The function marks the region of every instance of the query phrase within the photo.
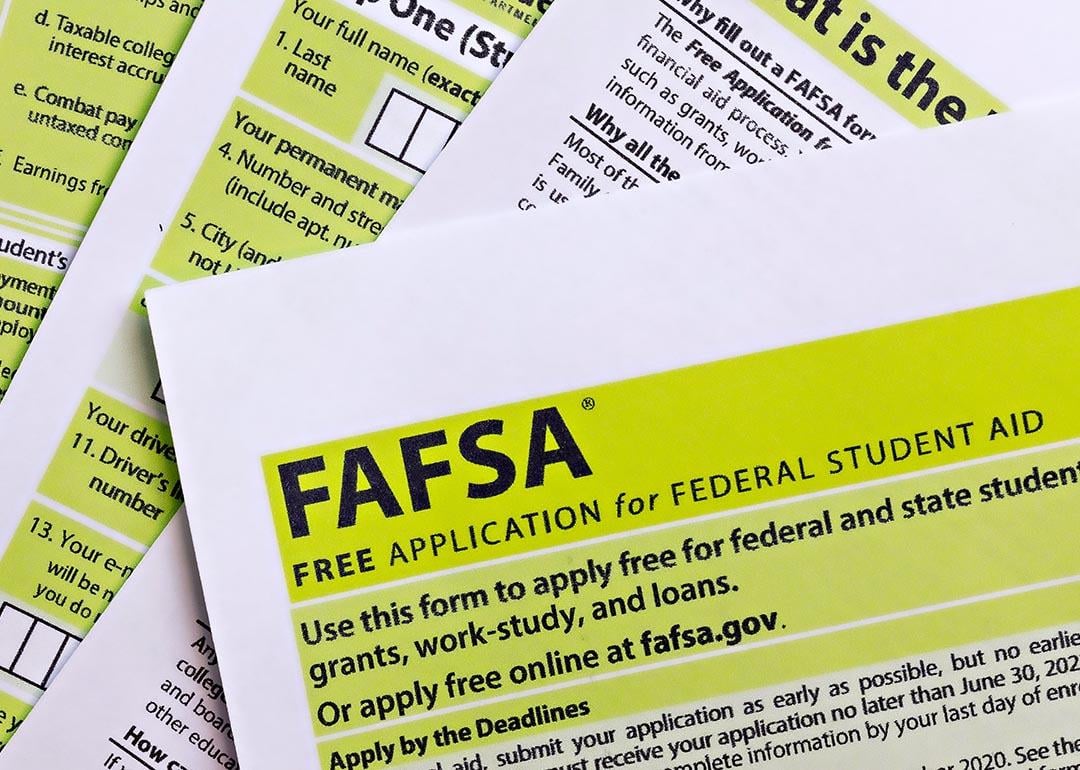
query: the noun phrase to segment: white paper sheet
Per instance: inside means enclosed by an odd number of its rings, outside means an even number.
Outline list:
[[[1067,337],[1075,291],[978,311],[956,312],[1074,287],[1079,161],[1069,126],[1080,113],[1074,104],[894,140],[835,156],[810,157],[737,179],[706,178],[533,214],[404,233],[376,245],[159,291],[149,295],[155,336],[188,495],[190,521],[243,762],[303,768],[492,766],[521,762],[525,747],[550,746],[549,766],[665,766],[664,719],[712,706],[739,708],[682,725],[726,721],[711,762],[771,762],[782,751],[800,768],[875,764],[938,766],[1022,746],[1050,755],[1076,722],[1076,700],[1033,701],[1012,716],[987,716],[922,734],[882,737],[888,710],[918,728],[919,711],[900,683],[939,674],[927,662],[993,659],[986,675],[1009,677],[1009,654],[1059,633],[1076,639],[1077,584],[1060,532],[1035,556],[1028,547],[1009,553],[994,527],[970,530],[985,555],[961,546],[962,517],[936,519],[934,544],[924,562],[902,555],[932,546],[877,540],[778,576],[763,562],[751,561],[770,529],[748,545],[744,534],[769,511],[780,510],[770,544],[796,540],[794,525],[779,529],[805,506],[818,507],[817,483],[830,495],[823,505],[851,505],[850,495],[896,495],[896,521],[909,484],[954,483],[938,475],[1024,469],[1029,453],[1075,452],[1067,373],[1013,371],[1010,354],[1064,361],[1031,309],[1046,306]],[[619,646],[584,597],[539,595],[541,568],[601,575],[608,551],[630,570],[670,567],[656,543],[706,540],[718,527],[742,554],[723,566],[740,584],[754,585],[753,602],[784,606],[792,645],[765,641],[726,657],[706,649],[676,665],[621,658],[625,666],[560,675],[564,657]],[[800,469],[807,486],[774,493],[791,504],[775,510],[748,446],[767,447],[790,458],[834,433],[854,442],[894,430],[916,462],[854,472],[841,448],[836,482],[824,471],[824,454]],[[860,728],[831,746],[819,729],[817,749],[766,747],[788,692],[838,687],[819,710]],[[567,534],[535,512],[524,544],[495,535],[517,513],[591,498],[593,476],[626,484],[623,495],[605,487],[598,537]],[[662,443],[682,382],[699,369],[627,384],[626,379],[940,315],[951,316],[714,365],[717,381],[696,380],[696,416],[673,444]],[[513,623],[496,579],[518,581],[529,593],[522,616],[550,605],[553,628],[571,612],[563,634],[487,647],[475,635]],[[581,432],[619,459],[583,450],[589,469],[570,463],[565,433],[519,423],[536,408],[554,404],[573,434]],[[986,440],[991,409],[1014,409],[1016,442],[999,448]],[[726,605],[675,610],[672,637],[700,622],[721,621]],[[661,466],[686,474],[669,488],[635,499]],[[948,431],[982,436],[949,455],[943,414],[956,418]],[[607,434],[590,432],[585,413],[616,409]],[[778,615],[745,616],[745,635],[776,627]],[[368,445],[397,500],[399,514],[367,461]],[[1035,698],[1028,679],[999,691],[1012,699]],[[631,517],[667,497],[663,515],[634,522]],[[547,674],[514,679],[536,657]],[[728,421],[739,427],[723,443],[709,444]],[[1033,398],[1015,402],[998,389],[1016,386]],[[1057,502],[1043,514],[1074,528]],[[1026,653],[1018,665],[1047,666],[1042,654]],[[705,740],[709,726],[670,737]],[[692,514],[673,512],[679,500],[696,502]],[[710,762],[700,743],[685,759]],[[968,692],[955,671],[942,681]],[[425,638],[445,653],[421,653]],[[282,513],[282,495],[291,495],[291,514]]]
[[[1000,108],[1018,109],[1075,90],[1076,48],[1068,41],[1078,20],[1076,5],[1063,1],[1040,3],[1021,13],[1015,6],[974,1],[883,0],[874,4],[849,0],[836,4],[774,0],[617,0],[559,3],[449,151],[428,173],[423,186],[395,220],[395,227],[506,210],[527,210],[598,192],[613,192],[663,181],[671,173],[726,172],[827,147],[836,150],[920,126],[938,125],[936,111],[942,100],[957,95],[968,101],[968,117],[986,114],[986,104],[974,96],[982,90]],[[869,14],[860,39],[872,34],[884,41],[872,66],[860,66],[840,48],[852,26]],[[897,69],[897,58],[916,51],[910,70]],[[928,59],[926,79],[905,95]],[[944,74],[949,64],[967,78]],[[822,12],[834,6],[841,12],[821,19]]]

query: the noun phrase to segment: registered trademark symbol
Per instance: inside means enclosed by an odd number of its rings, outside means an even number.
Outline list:
[[[582,408],[586,410],[592,410],[595,408],[596,404],[595,400],[591,397],[584,397],[581,403]]]

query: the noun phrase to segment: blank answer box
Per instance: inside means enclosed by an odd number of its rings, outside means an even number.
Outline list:
[[[365,142],[370,147],[419,172],[423,173],[460,126],[460,122],[438,109],[398,89],[392,89],[382,106]]]
[[[22,681],[44,690],[53,676],[78,646],[80,638],[29,612],[6,602],[0,605],[0,669]]]
[[[457,122],[440,113],[428,109],[421,118],[411,138],[402,155],[403,162],[415,168],[428,168],[452,137],[458,126]]]
[[[424,105],[396,90],[390,93],[367,139],[367,144],[395,158],[399,158],[404,154],[406,146],[425,110]]]
[[[32,616],[9,604],[4,604],[0,610],[0,668],[10,672],[17,660],[27,637],[36,620]]]
[[[69,635],[51,626],[38,622],[34,626],[27,638],[23,651],[11,672],[21,678],[43,688],[68,640]]]
[[[70,657],[74,654],[80,643],[79,639],[73,636],[69,636],[58,655],[51,671],[43,684],[43,688],[48,688],[56,676],[60,673]]]

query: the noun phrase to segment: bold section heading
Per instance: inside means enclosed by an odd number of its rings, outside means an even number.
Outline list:
[[[626,532],[1020,451],[1080,437],[1080,403],[1073,397],[1080,350],[1068,344],[1080,323],[1080,289],[1067,291],[608,384],[279,453],[262,459],[270,506],[290,595],[298,601]],[[894,516],[924,517],[971,501],[957,490],[940,490],[895,507]],[[356,404],[341,404],[341,422],[369,423],[380,414],[380,403],[367,403],[359,381]],[[753,546],[786,536],[779,530],[753,541]]]

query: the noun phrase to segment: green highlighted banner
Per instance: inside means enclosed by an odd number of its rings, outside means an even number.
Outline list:
[[[969,77],[879,9],[864,0],[752,0],[755,4],[914,125],[926,128],[1007,111],[1007,107]],[[837,115],[842,114],[843,106],[834,104],[832,97],[820,92],[808,77],[787,73],[783,80],[795,92],[827,117],[835,106]]]
[[[81,523],[35,502],[30,506],[11,545],[0,562],[0,589],[42,613],[84,633],[88,632],[141,558],[142,554],[119,544],[113,539]]]
[[[303,600],[611,534],[966,461],[1074,438],[1080,434],[1080,407],[1069,398],[1080,355],[1056,343],[1068,337],[1080,307],[1080,292],[1071,291],[754,355],[308,447],[264,458],[264,468],[289,591],[294,600]],[[318,571],[327,559],[333,564],[330,576]]]
[[[63,447],[48,468],[40,486],[41,493],[147,546],[152,543],[182,503],[182,498],[171,435],[166,425],[96,390],[91,390],[70,425]]]

